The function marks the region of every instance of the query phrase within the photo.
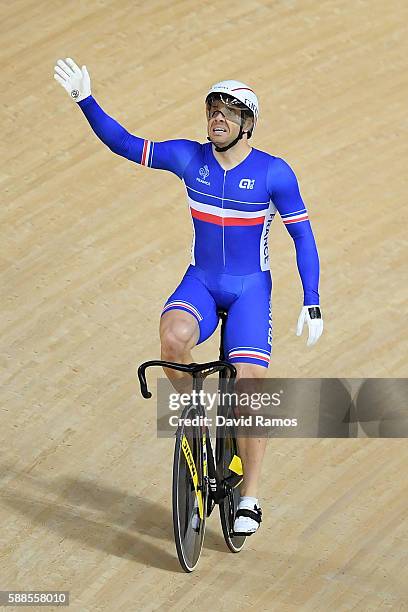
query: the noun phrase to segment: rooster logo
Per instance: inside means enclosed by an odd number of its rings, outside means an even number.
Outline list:
[[[203,180],[204,180],[208,177],[209,173],[209,169],[207,165],[204,165],[206,166],[200,168],[199,173]]]

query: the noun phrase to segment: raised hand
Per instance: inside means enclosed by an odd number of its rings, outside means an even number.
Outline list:
[[[79,102],[91,95],[90,77],[87,70],[86,66],[82,66],[82,70],[71,58],[66,58],[65,60],[59,59],[54,67],[54,79],[66,90],[69,95],[75,102]]]

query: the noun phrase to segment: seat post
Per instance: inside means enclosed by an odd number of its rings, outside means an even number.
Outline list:
[[[219,319],[221,319],[220,341],[219,358],[221,361],[225,360],[224,347],[224,343],[225,325],[227,318],[227,311],[223,309],[218,309],[217,312]]]

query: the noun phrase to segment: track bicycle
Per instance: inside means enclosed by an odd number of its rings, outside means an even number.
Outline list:
[[[215,436],[215,454],[208,424],[205,406],[199,401],[191,401],[183,410],[176,433],[173,467],[172,500],[174,536],[178,557],[182,568],[187,572],[192,572],[198,563],[204,542],[206,519],[218,504],[222,529],[225,541],[231,552],[238,553],[244,545],[247,536],[234,534],[233,530],[234,520],[240,497],[239,486],[243,478],[242,462],[239,456],[235,428],[228,419],[234,418],[234,388],[236,377],[236,368],[225,360],[223,345],[227,312],[220,309],[217,314],[221,320],[221,331],[219,360],[201,364],[196,363],[182,364],[158,360],[147,361],[138,368],[138,376],[143,397],[148,398],[152,396],[147,386],[146,369],[152,366],[160,366],[189,373],[192,377],[192,388],[197,399],[206,377],[218,372],[218,397],[222,400],[218,402]]]

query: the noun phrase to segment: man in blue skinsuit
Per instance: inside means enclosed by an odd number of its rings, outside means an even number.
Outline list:
[[[165,303],[160,321],[161,359],[185,363],[192,363],[191,349],[214,333],[218,323],[217,307],[228,310],[224,347],[226,358],[237,367],[237,391],[244,392],[248,379],[264,379],[269,365],[272,343],[271,276],[269,266],[268,239],[272,220],[278,211],[295,244],[297,264],[303,287],[304,299],[297,327],[297,335],[301,335],[305,321],[309,329],[308,345],[314,344],[322,334],[323,322],[319,305],[319,259],[306,208],[302,200],[295,174],[284,160],[251,147],[248,142],[254,131],[259,113],[258,99],[252,89],[238,81],[223,81],[213,86],[206,97],[208,142],[204,144],[187,140],[154,142],[132,135],[105,113],[91,95],[90,78],[85,66],[79,68],[71,58],[57,61],[54,77],[78,104],[97,136],[114,152],[134,162],[153,168],[171,171],[185,183],[193,225],[191,263],[178,287]],[[262,515],[257,496],[258,482],[267,438],[239,438],[239,448],[244,468],[244,480],[241,486],[241,499],[234,525],[234,533],[250,535],[258,529]],[[167,375],[176,387],[180,382],[181,373],[166,369]]]

